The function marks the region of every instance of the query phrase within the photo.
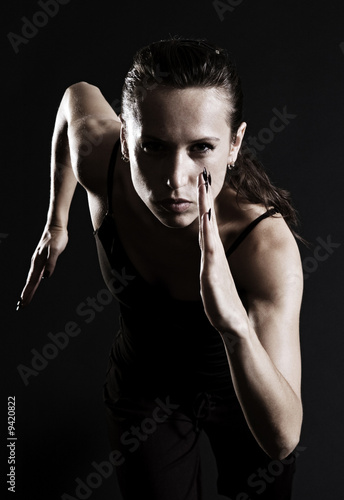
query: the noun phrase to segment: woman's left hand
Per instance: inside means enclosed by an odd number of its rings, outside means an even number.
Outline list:
[[[237,292],[222,242],[220,237],[219,230],[216,219],[215,207],[208,175],[205,171],[198,179],[199,236],[199,240],[201,251],[201,260],[200,277],[201,295],[203,302],[205,311],[210,322],[221,334],[226,333],[230,333],[238,336],[247,332],[248,324],[248,317],[243,305]]]

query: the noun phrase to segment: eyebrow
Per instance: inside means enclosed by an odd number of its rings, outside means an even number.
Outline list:
[[[219,142],[221,138],[210,136],[206,137],[203,137],[189,142],[192,144],[203,142],[212,141]],[[143,135],[142,135],[141,139],[145,139],[156,140],[164,143],[168,143],[170,141],[166,141],[160,138],[150,135],[145,134]]]

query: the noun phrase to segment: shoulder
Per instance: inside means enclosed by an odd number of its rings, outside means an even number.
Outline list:
[[[100,89],[96,86],[82,81],[72,85],[66,89],[64,97],[68,110],[68,123],[71,124],[75,123],[79,120],[88,118],[99,119],[99,121],[113,120],[114,121],[120,123],[119,117],[117,115],[103,95]]]
[[[283,290],[292,283],[295,288],[300,289],[303,284],[303,276],[300,255],[296,239],[281,214],[277,213],[260,220],[248,234],[229,257],[229,264],[238,289],[246,294],[255,294],[276,297],[277,290]],[[246,200],[238,198],[236,192],[228,186],[224,191],[221,199],[219,212],[220,216],[218,221],[222,239],[225,249],[228,250],[234,242],[245,229],[267,211],[263,205],[251,203]]]
[[[76,176],[81,185],[87,190],[93,192],[98,190],[98,186],[103,186],[106,179],[108,165],[114,145],[119,138],[121,123],[118,117],[98,88],[85,82],[80,82],[68,88],[66,94],[68,121],[68,135],[72,165]]]
[[[280,214],[275,214],[260,221],[233,253],[230,259],[230,264],[234,271],[238,287],[244,291],[245,295],[250,302],[257,301],[265,301],[276,304],[291,300],[296,304],[300,304],[303,287],[303,276],[300,255],[297,243],[294,236],[283,218]]]
[[[89,116],[87,119],[78,124],[78,128],[74,130],[74,139],[70,140],[72,165],[78,182],[88,191],[92,193],[98,193],[100,188],[104,187],[106,183],[109,164],[113,149],[120,136],[120,127],[113,123],[100,121]]]

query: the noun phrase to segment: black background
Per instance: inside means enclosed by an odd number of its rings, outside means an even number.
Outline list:
[[[341,497],[343,476],[343,313],[343,235],[342,210],[344,43],[342,0],[310,2],[261,0],[223,1],[228,7],[221,20],[211,0],[151,1],[126,0],[122,2],[69,0],[52,18],[34,18],[43,24],[26,43],[19,43],[17,54],[6,35],[11,32],[21,36],[25,17],[31,21],[42,8],[37,1],[5,3],[5,20],[1,30],[2,52],[2,134],[0,251],[1,269],[1,372],[2,455],[6,457],[6,432],[7,396],[16,396],[16,495],[10,494],[9,498],[58,500],[66,493],[75,498],[76,479],[85,480],[94,470],[92,463],[107,460],[109,452],[103,414],[102,386],[109,347],[117,328],[117,307],[115,303],[108,304],[88,323],[76,312],[79,305],[105,289],[99,270],[85,194],[79,187],[72,205],[69,228],[70,240],[53,277],[42,284],[31,306],[15,313],[15,306],[25,281],[31,257],[44,226],[49,197],[49,169],[50,143],[57,109],[65,88],[81,79],[99,86],[108,101],[118,110],[123,78],[130,65],[133,53],[142,45],[172,35],[206,37],[229,49],[238,65],[245,94],[245,119],[248,123],[247,135],[253,137],[269,126],[275,108],[296,115],[285,128],[264,145],[260,157],[276,183],[291,191],[302,222],[301,233],[314,245],[310,249],[300,246],[305,273],[305,290],[301,320],[304,420],[294,500],[325,500]],[[78,324],[81,332],[24,386],[17,365],[31,366],[32,349],[42,350],[49,341],[47,334],[61,332],[71,320]],[[205,439],[203,457],[205,468],[206,500],[216,500],[214,463]],[[121,499],[113,474],[90,492],[91,500]],[[319,238],[337,243],[332,248],[318,252]],[[9,467],[6,463],[1,480],[1,491],[7,491],[5,476]]]

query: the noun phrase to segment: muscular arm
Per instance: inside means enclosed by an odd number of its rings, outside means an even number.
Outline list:
[[[228,263],[214,215],[210,221],[206,212],[212,202],[205,189],[200,175],[199,185],[200,239],[202,252],[201,271],[201,292],[206,314],[212,324],[219,332],[224,343],[235,391],[250,430],[263,450],[273,458],[282,459],[293,450],[299,441],[302,421],[302,406],[300,392],[301,367],[299,337],[299,317],[303,284],[302,269],[296,242],[282,218],[271,217],[261,222],[233,254]],[[237,285],[246,292],[245,308],[238,294]]]
[[[68,111],[68,99],[65,94],[59,107],[56,119],[52,141],[51,156],[51,174],[50,197],[46,228],[57,227],[63,230],[67,230],[69,209],[75,190],[77,184],[77,180],[72,169],[68,137],[68,123],[67,119]]]
[[[247,290],[247,314],[243,316],[242,324],[233,332],[222,334],[235,389],[248,425],[256,439],[264,450],[274,458],[284,458],[294,449],[299,440],[302,421],[302,407],[300,390],[301,368],[299,334],[299,314],[301,302],[303,280],[298,250],[289,231],[282,220],[269,220],[260,230],[260,237],[256,234],[243,246],[239,259],[245,270],[243,281]],[[283,236],[276,236],[274,225],[280,230]]]
[[[110,106],[105,100],[98,88],[83,82],[70,86],[66,91],[59,106],[55,124],[52,141],[51,158],[51,176],[50,199],[47,220],[42,236],[31,260],[31,264],[26,283],[21,295],[20,306],[25,306],[30,303],[42,277],[50,277],[54,271],[58,257],[66,247],[68,240],[67,226],[70,206],[78,180],[86,189],[90,197],[92,192],[97,192],[104,188],[106,175],[103,166],[108,157],[111,146],[108,139],[109,133],[118,128],[120,121]]]

